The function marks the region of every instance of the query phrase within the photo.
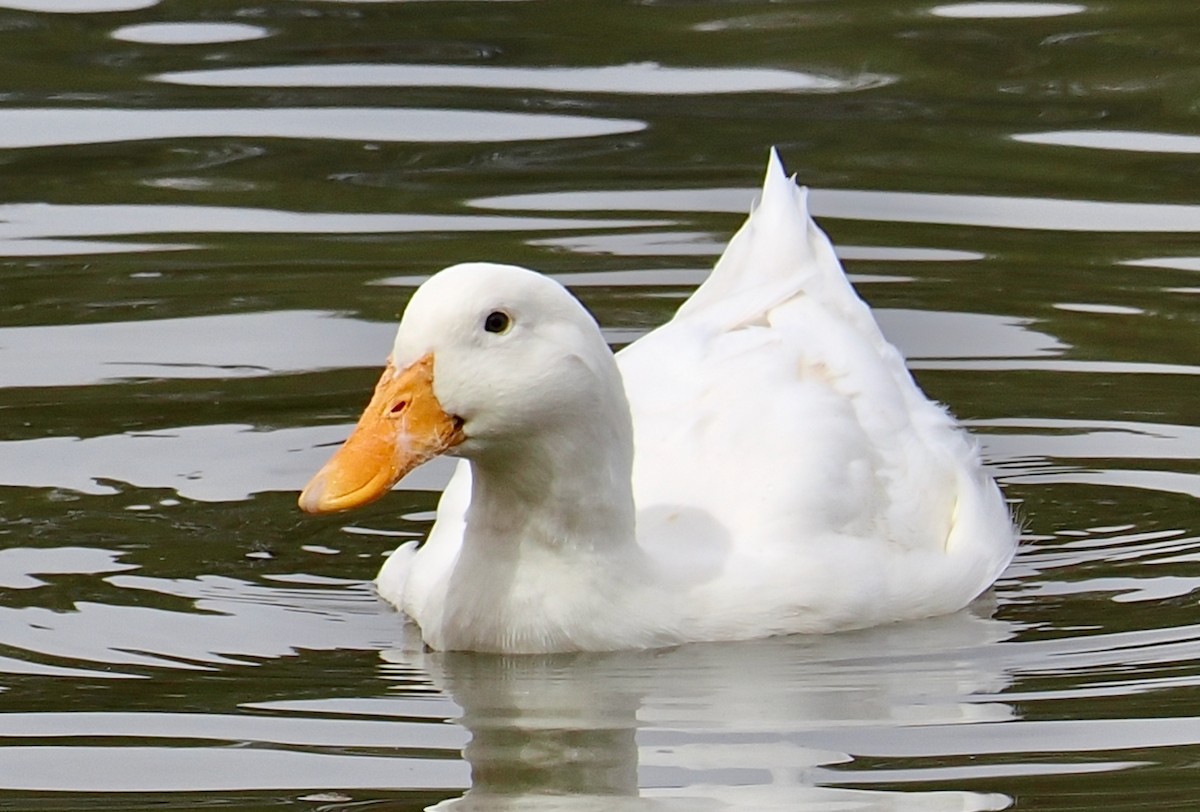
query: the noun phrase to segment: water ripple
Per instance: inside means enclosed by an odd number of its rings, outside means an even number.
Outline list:
[[[224,87],[449,87],[650,95],[699,95],[761,92],[843,92],[880,87],[893,81],[888,76],[862,75],[846,79],[778,69],[669,67],[648,62],[591,68],[573,67],[509,67],[466,65],[390,64],[341,64],[273,66],[162,73],[154,79],[177,84]]]
[[[1200,136],[1149,132],[1105,130],[1079,130],[1018,134],[1012,136],[1013,140],[1026,143],[1087,148],[1093,149],[1176,154],[1200,154]]]
[[[408,108],[315,107],[311,108],[144,109],[99,108],[0,108],[0,147],[8,149],[172,139],[230,137],[314,139],[391,142],[498,142],[589,137],[637,132],[647,127],[643,121],[544,114]]]
[[[0,0],[0,8],[47,13],[64,14],[79,14],[125,12],[151,8],[159,4],[160,0]]]
[[[1093,232],[1136,232],[1187,233],[1200,232],[1200,205],[1075,200],[1000,196],[938,194],[863,190],[812,189],[810,200],[815,215],[853,220],[978,226],[1016,229]],[[754,190],[742,188],[711,188],[668,190],[581,191],[512,195],[476,199],[470,202],[476,207],[503,210],[575,211],[629,211],[716,212],[745,213],[756,196]]]
[[[439,789],[470,786],[470,774],[465,763],[441,758],[407,758],[400,756],[341,755],[239,747],[127,747],[42,745],[5,747],[0,772],[0,787],[9,790],[72,792],[208,792],[242,790],[376,788]]]
[[[201,502],[232,502],[267,492],[297,492],[350,432],[350,424],[269,430],[245,424],[194,425],[89,437],[55,437],[0,441],[0,485],[63,489],[83,494],[112,495],[120,492],[117,482],[149,489],[167,489],[180,497]],[[454,461],[449,458],[432,461],[408,475],[403,488],[412,491],[440,491],[451,477]]]
[[[239,23],[221,23],[183,22],[181,23],[145,23],[126,26],[117,29],[109,35],[115,39],[138,43],[171,45],[210,44],[248,41],[269,37],[271,33],[267,28]]]
[[[929,12],[938,17],[968,19],[1022,19],[1052,17],[1072,15],[1087,11],[1087,6],[1072,3],[1018,2],[964,2],[936,6]]]
[[[149,243],[75,239],[82,237],[115,237],[160,234],[372,234],[414,232],[480,232],[649,227],[665,225],[662,221],[615,219],[584,219],[385,213],[304,212],[242,207],[181,205],[60,205],[44,203],[0,203],[0,256],[34,256],[192,249],[198,246],[187,243]]]

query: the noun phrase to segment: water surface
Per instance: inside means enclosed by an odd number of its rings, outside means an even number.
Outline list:
[[[193,2],[189,0],[0,0],[0,426],[0,807],[18,809],[503,809],[1192,810],[1199,795],[1200,573],[1200,364],[1197,31],[1188,3],[602,2]],[[509,658],[426,653],[368,585],[387,551],[427,532],[447,464],[427,466],[378,504],[350,517],[301,518],[295,495],[353,423],[387,354],[396,317],[419,281],[456,260],[488,259],[534,266],[574,288],[618,347],[663,321],[699,282],[751,204],[771,143],[800,178],[856,285],[931,396],[947,404],[977,436],[1025,531],[1020,554],[995,589],[959,615],[841,635],[601,655]]]

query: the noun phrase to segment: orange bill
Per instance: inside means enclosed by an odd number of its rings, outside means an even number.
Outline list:
[[[317,514],[345,510],[367,504],[383,496],[398,481],[417,466],[459,444],[465,439],[460,418],[446,414],[433,391],[433,357],[430,353],[402,371],[397,371],[390,359],[370,401],[351,435],[306,487],[299,498],[299,505],[305,512]]]

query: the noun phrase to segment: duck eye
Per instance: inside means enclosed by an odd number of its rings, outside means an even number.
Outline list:
[[[487,332],[500,334],[506,332],[509,328],[511,324],[511,320],[510,316],[502,311],[493,311],[487,315],[484,324],[484,328]]]

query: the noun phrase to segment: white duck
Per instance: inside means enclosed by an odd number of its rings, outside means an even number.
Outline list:
[[[989,586],[1013,557],[1017,535],[1000,491],[982,468],[975,444],[942,408],[927,400],[848,282],[828,240],[807,214],[806,194],[787,177],[773,151],[761,200],[707,279],[669,322],[613,356],[590,313],[558,283],[523,268],[474,262],[446,268],[419,287],[404,313],[387,368],[352,436],[302,492],[299,505],[311,514],[347,509],[378,498],[418,464],[445,452],[464,458],[439,503],[436,522],[424,546],[407,542],[388,558],[377,579],[379,593],[415,621],[429,647],[512,653],[615,650],[851,629],[957,611]]]

